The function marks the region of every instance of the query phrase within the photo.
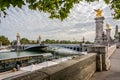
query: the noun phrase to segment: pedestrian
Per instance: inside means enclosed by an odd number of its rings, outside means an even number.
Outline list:
[[[20,69],[20,65],[18,63],[17,65],[17,71],[21,70]]]

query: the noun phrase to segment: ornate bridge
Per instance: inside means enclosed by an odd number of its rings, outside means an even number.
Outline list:
[[[48,46],[53,47],[51,46],[56,47],[54,46],[59,47],[71,49],[77,51],[81,51],[82,49],[80,46],[80,44],[43,44],[45,45],[40,44],[36,44],[28,45],[30,44],[26,45],[22,45],[24,51],[25,50],[40,50],[41,48],[50,47]]]

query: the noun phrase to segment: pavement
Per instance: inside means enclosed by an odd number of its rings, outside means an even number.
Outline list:
[[[111,56],[110,60],[111,62],[111,67],[109,71],[100,72],[96,72],[94,76],[95,78],[95,80],[120,80],[120,49],[116,49],[115,53]]]
[[[0,80],[2,80],[9,77],[21,74],[28,72],[29,71],[24,71],[20,70],[15,72],[9,71],[8,71],[0,73]]]

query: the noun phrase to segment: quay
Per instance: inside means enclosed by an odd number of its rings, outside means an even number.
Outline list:
[[[52,53],[45,53],[43,54],[37,54],[22,56],[16,56],[18,57],[13,56],[12,58],[8,58],[0,59],[0,72],[8,71],[14,69],[12,68],[17,68],[17,64],[18,65],[21,67],[29,66],[29,65],[43,62],[53,58],[53,57]]]
[[[34,71],[44,68],[48,67],[59,64],[68,60],[72,59],[72,55],[71,57],[67,57],[51,60],[53,61],[47,61],[42,63],[32,64],[28,66],[24,67],[21,67],[20,70],[13,72],[12,71],[12,70],[0,73],[0,80],[9,80],[13,78],[11,77],[19,76],[20,75],[24,75],[32,72],[33,71]]]

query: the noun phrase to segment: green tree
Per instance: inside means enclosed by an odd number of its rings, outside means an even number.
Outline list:
[[[46,44],[49,44],[50,42],[49,38],[48,40],[47,38],[45,41]]]
[[[69,13],[70,13],[70,9],[73,8],[74,5],[79,3],[80,1],[84,1],[82,0],[0,0],[0,18],[2,13],[4,14],[4,17],[7,13],[6,12],[7,8],[8,10],[11,4],[13,7],[17,7],[16,6],[20,8],[24,5],[25,5],[27,4],[29,9],[34,10],[39,10],[41,13],[41,11],[46,13],[50,13],[50,16],[48,17],[53,18],[57,18],[62,20],[68,17]],[[120,0],[104,0],[106,4],[112,4],[110,5],[111,9],[113,9],[115,13],[113,14],[115,19],[119,19],[120,17]],[[87,1],[89,3],[91,2],[98,1],[100,0],[84,0]]]
[[[92,44],[92,42],[88,41],[86,41],[85,44]]]
[[[30,42],[27,38],[23,38],[20,40],[21,44],[29,44]]]
[[[0,35],[0,41],[2,44],[3,45],[9,45],[10,43],[10,42],[7,37],[6,37],[2,35],[1,37]]]

